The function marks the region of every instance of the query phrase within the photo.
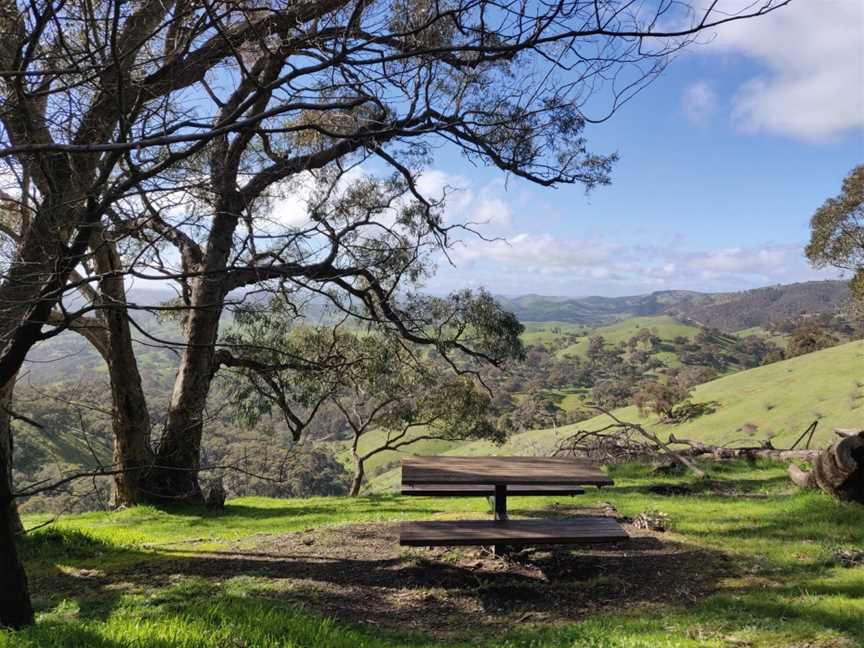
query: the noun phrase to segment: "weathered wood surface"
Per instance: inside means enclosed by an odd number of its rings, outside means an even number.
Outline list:
[[[494,486],[485,484],[444,485],[436,484],[417,484],[411,485],[403,484],[401,490],[402,495],[423,496],[477,496],[484,497],[493,496],[495,491]],[[570,496],[584,494],[585,490],[579,486],[557,485],[514,485],[507,488],[507,496],[548,496],[557,495]]]
[[[488,521],[482,520],[454,521],[422,521],[401,523],[399,544],[411,546],[519,545],[558,544],[583,544],[613,542],[629,539],[627,533],[614,519],[605,517],[564,519]]]
[[[518,485],[594,485],[603,486],[612,485],[613,481],[596,465],[585,460],[562,457],[463,457],[441,456],[414,456],[402,459],[402,483],[407,485],[426,484],[449,485],[493,485],[497,484]]]
[[[811,461],[812,470],[804,471],[794,464],[789,466],[788,471],[791,480],[797,485],[803,488],[818,488],[840,500],[864,503],[864,431],[860,430],[838,428],[833,431],[841,438],[826,449],[820,451]]]

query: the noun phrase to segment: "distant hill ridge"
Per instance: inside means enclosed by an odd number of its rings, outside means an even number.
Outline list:
[[[513,312],[524,322],[557,321],[594,326],[633,316],[649,316],[666,314],[730,332],[765,325],[802,314],[813,314],[838,311],[850,293],[846,281],[814,281],[766,287],[737,292],[713,293],[679,290],[656,291],[649,294],[619,297],[598,297],[571,298],[530,294],[513,298],[497,297],[502,305]]]

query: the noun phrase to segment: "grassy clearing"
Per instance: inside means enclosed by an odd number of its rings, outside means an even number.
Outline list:
[[[687,477],[657,477],[641,466],[614,467],[615,488],[590,491],[578,501],[588,506],[609,502],[625,517],[653,508],[671,516],[673,531],[659,537],[724,555],[727,573],[715,583],[714,593],[684,606],[642,604],[614,613],[589,614],[581,622],[555,626],[532,620],[504,629],[495,636],[465,628],[463,636],[446,640],[343,622],[321,614],[312,595],[301,606],[283,599],[279,573],[205,578],[179,568],[166,579],[147,576],[154,563],[228,548],[252,559],[257,541],[294,531],[349,523],[482,514],[487,509],[484,500],[404,498],[396,496],[286,500],[247,498],[232,501],[222,515],[187,509],[161,510],[145,507],[117,512],[70,516],[28,537],[23,548],[32,577],[39,614],[38,627],[18,634],[0,634],[1,647],[105,646],[212,647],[232,645],[328,647],[465,646],[526,648],[530,647],[779,646],[839,647],[864,645],[864,567],[843,568],[833,558],[837,549],[864,547],[864,507],[833,502],[821,494],[794,491],[787,482],[783,466],[768,463],[712,465],[710,482],[696,482]],[[554,509],[556,498],[514,498],[511,508],[515,515],[529,515],[538,509]],[[659,495],[648,489],[659,484],[689,485],[692,495],[672,497]],[[43,521],[39,516],[28,516],[27,525]],[[612,572],[608,582],[620,585]]]
[[[777,334],[771,332],[762,327],[751,327],[749,328],[740,330],[735,332],[735,335],[739,337],[755,336],[763,338],[783,349],[785,349],[788,343],[789,336],[781,333]]]

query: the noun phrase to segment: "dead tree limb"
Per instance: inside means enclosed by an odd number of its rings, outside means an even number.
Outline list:
[[[667,457],[674,463],[691,472],[699,478],[705,477],[705,473],[684,455],[673,450],[656,435],[638,424],[621,420],[606,409],[596,405],[591,408],[609,417],[614,422],[598,431],[579,431],[562,442],[554,454],[580,454],[600,459],[606,458],[620,460],[622,454],[634,458],[655,455],[662,455]]]

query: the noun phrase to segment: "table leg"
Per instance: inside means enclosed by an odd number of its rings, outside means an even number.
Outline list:
[[[507,488],[506,484],[495,485],[494,506],[494,519],[497,521],[505,521],[508,519],[507,508]],[[508,551],[507,545],[500,545],[496,544],[494,547],[494,554],[497,556],[505,555]]]
[[[494,506],[494,515],[496,520],[508,520],[507,511],[507,488],[506,484],[495,485]]]

